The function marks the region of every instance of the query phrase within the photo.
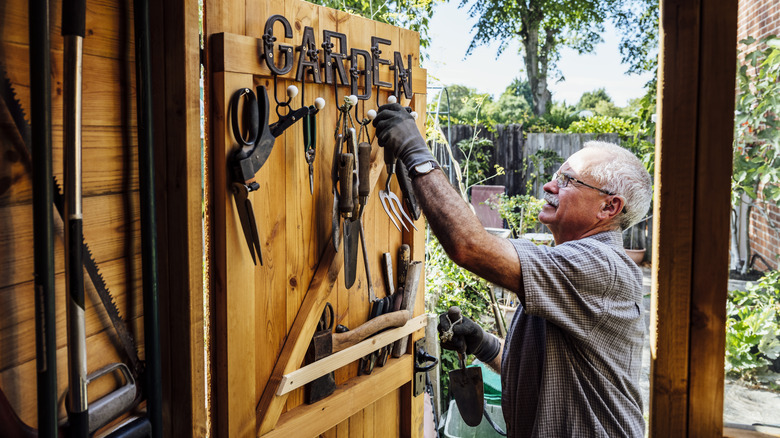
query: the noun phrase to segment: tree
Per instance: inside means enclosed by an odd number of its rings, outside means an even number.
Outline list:
[[[628,73],[657,72],[658,52],[659,42],[658,38],[659,22],[659,0],[629,0],[616,3],[613,9],[613,20],[617,28],[621,33],[621,41],[619,47],[622,57],[622,63],[628,65]],[[651,82],[655,83],[655,73]]]
[[[529,117],[531,109],[530,103],[532,100],[529,83],[516,78],[505,90],[496,102],[490,101],[485,103],[485,107],[483,111],[486,119],[498,124],[503,124],[524,123]]]
[[[489,44],[499,40],[498,56],[504,51],[512,40],[519,39],[524,53],[525,68],[532,93],[532,108],[535,115],[539,116],[544,114],[551,96],[548,86],[548,76],[554,69],[561,47],[570,47],[581,53],[591,52],[595,44],[601,41],[600,33],[604,30],[603,24],[609,15],[611,6],[616,0],[599,1],[595,0],[523,0],[516,1],[495,0],[480,0],[471,5],[469,11],[470,17],[479,17],[472,30],[476,32],[467,51],[468,56],[479,44]],[[461,7],[468,5],[468,0],[462,0]]]
[[[612,104],[612,100],[604,88],[600,88],[596,90],[583,93],[576,107],[579,110],[589,109],[591,110],[595,109],[598,103],[604,101]]]
[[[450,102],[449,115],[451,122],[458,124],[473,124],[476,120],[484,118],[484,106],[493,100],[489,94],[483,93],[478,93],[476,89],[461,85],[452,85],[447,87]]]
[[[308,0],[312,3],[348,12],[378,21],[413,30],[420,33],[420,45],[427,48],[430,44],[430,39],[428,35],[429,21],[433,14],[433,7],[436,2],[441,2],[445,0],[389,0],[382,2],[373,2],[373,0]]]

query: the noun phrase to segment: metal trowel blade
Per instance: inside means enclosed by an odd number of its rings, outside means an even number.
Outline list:
[[[454,397],[455,401],[464,423],[471,427],[475,427],[479,425],[483,417],[484,403],[484,395],[483,382],[481,368],[476,367],[455,369],[449,373],[450,383],[450,389]]]
[[[344,260],[345,286],[347,289],[351,288],[355,281],[357,268],[357,260],[359,237],[359,230],[360,224],[357,219],[344,219]]]

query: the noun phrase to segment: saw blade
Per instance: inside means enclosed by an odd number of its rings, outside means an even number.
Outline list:
[[[139,358],[137,348],[134,339],[127,326],[126,322],[122,317],[102,276],[86,241],[82,240],[82,247],[84,267],[91,281],[116,332],[117,336],[130,364],[130,368],[137,379],[143,370],[143,363]],[[31,129],[22,106],[18,99],[5,69],[5,65],[0,64],[0,70],[2,77],[0,88],[0,94],[8,110],[26,149],[22,151],[30,163],[31,161]],[[62,219],[64,216],[64,197],[56,177],[52,176],[52,182],[54,190],[54,206]]]

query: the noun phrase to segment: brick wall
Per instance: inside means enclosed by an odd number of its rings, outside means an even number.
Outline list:
[[[754,268],[761,271],[780,268],[780,261],[777,257],[780,252],[780,230],[777,231],[770,228],[764,216],[753,208],[750,219],[750,235],[751,249],[754,254],[759,254],[763,260],[755,260]],[[776,227],[780,226],[780,208],[776,205],[769,204],[767,213],[772,223],[777,224]]]
[[[738,20],[737,41],[741,40],[749,36],[759,39],[772,34],[780,34],[780,2],[777,0],[738,0]]]
[[[780,35],[780,0],[738,0],[738,20],[737,41],[741,40],[750,36],[759,39],[772,34]],[[756,260],[754,266],[757,270],[780,269],[780,262],[777,257],[780,252],[780,233],[776,232],[769,227],[764,217],[754,210],[751,214],[750,221],[750,235],[752,252],[761,256],[768,266],[761,260]],[[775,223],[780,223],[780,209],[775,205],[770,205],[768,213]],[[744,50],[744,46],[739,49]]]

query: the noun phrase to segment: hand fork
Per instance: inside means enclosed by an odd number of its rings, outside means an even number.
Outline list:
[[[400,200],[395,193],[390,190],[390,182],[392,177],[395,172],[396,158],[392,152],[387,148],[385,148],[385,161],[388,175],[385,184],[385,189],[379,191],[379,198],[384,210],[395,226],[400,232],[401,230],[395,220],[396,217],[407,232],[409,230],[403,219],[405,218],[416,231],[417,229],[412,220],[406,213],[403,208]]]

